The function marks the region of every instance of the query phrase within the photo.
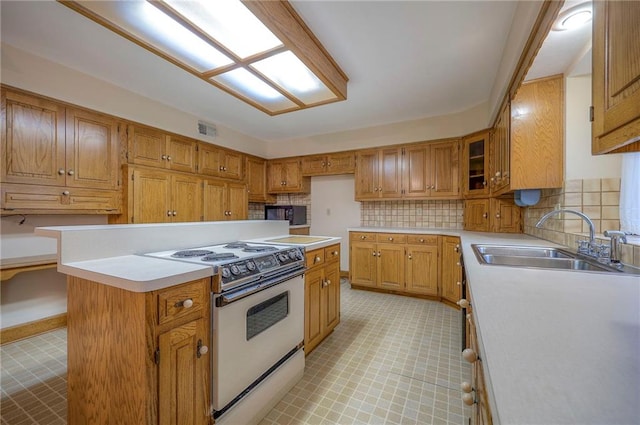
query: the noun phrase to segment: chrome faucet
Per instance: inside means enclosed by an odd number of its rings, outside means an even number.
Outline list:
[[[604,237],[610,237],[610,260],[609,258],[610,263],[620,263],[620,243],[627,243],[626,236],[624,232],[612,230],[608,230],[604,231]]]
[[[557,209],[559,210],[554,210],[542,216],[535,226],[537,228],[541,228],[543,223],[553,215],[564,213],[569,213],[577,215],[583,219],[589,225],[589,242],[579,241],[579,245],[578,252],[592,256],[598,257],[600,254],[601,246],[595,242],[595,226],[591,219],[583,213],[579,211],[568,209]]]

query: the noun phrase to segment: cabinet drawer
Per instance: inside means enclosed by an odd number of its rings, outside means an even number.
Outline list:
[[[194,313],[195,312],[202,312],[207,301],[207,294],[205,285],[200,281],[199,281],[164,290],[157,292],[158,324],[161,325]]]
[[[3,184],[2,189],[1,209],[6,210],[28,211],[35,210],[42,212],[49,210],[55,213],[90,211],[96,213],[111,214],[121,213],[121,192],[117,191],[49,186],[10,184]]]
[[[311,268],[324,263],[325,261],[325,249],[317,249],[310,251],[306,252],[305,256],[307,268]]]
[[[438,235],[425,235],[414,234],[407,235],[407,244],[430,245],[437,245],[438,239]]]
[[[390,233],[378,233],[376,238],[378,243],[387,243],[402,244],[406,243],[406,235],[402,234]]]
[[[364,241],[375,242],[376,238],[376,233],[358,232],[350,232],[350,240],[353,241]]]
[[[337,260],[339,260],[340,256],[340,245],[335,245],[324,248],[324,254],[326,263],[327,262]]]

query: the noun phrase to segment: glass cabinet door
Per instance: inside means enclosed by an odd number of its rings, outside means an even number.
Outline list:
[[[487,196],[489,192],[488,179],[487,173],[489,172],[488,168],[489,146],[489,133],[487,131],[480,134],[476,134],[469,136],[464,139],[464,158],[463,162],[464,170],[463,193],[464,197]]]

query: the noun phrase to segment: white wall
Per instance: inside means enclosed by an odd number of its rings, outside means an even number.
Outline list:
[[[591,99],[591,75],[570,77],[565,79],[565,180],[607,178],[620,178],[621,154],[591,155],[591,124],[589,120],[589,108],[592,104]]]
[[[355,191],[355,175],[338,175],[334,176],[319,176],[311,178],[311,220],[310,235],[321,235],[341,237],[341,248],[340,269],[346,272],[349,268],[349,248],[348,227],[356,227],[360,225],[360,203],[354,201]]]

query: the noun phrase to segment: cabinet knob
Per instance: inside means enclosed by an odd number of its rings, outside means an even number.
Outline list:
[[[495,217],[499,219],[500,217],[500,213],[496,213],[495,216]]]
[[[471,323],[472,319],[472,315],[473,314],[469,313],[466,315],[466,319]]]
[[[70,176],[72,176],[76,173],[72,170],[68,170],[67,174]]]
[[[327,286],[331,284],[331,280],[329,279],[326,280]]]
[[[462,395],[462,399],[465,404],[470,406],[474,404],[475,402],[474,396],[470,393],[466,393]]]
[[[362,240],[365,240],[366,238],[367,237],[363,235],[359,238]]]
[[[202,344],[202,340],[200,338],[197,343],[197,348],[196,353],[197,351],[197,357],[199,358],[203,355],[208,353],[208,347]]]
[[[167,156],[167,161],[171,161],[171,156]]]
[[[435,185],[431,185],[430,189],[431,187],[431,189],[435,189]]]
[[[465,381],[463,381],[460,386],[461,390],[465,393],[469,393],[473,390],[472,386],[469,382]]]
[[[67,196],[71,193],[67,190],[64,190],[62,193],[62,195]]]
[[[483,214],[483,218],[486,218],[484,219],[488,218],[488,213],[486,212],[484,213]]]
[[[323,160],[321,163],[322,167],[325,167],[326,165],[326,164]]]
[[[177,302],[173,305],[177,308],[181,307],[186,308],[191,308],[193,305],[194,304],[192,299],[191,298],[187,298],[187,299],[180,301]]]
[[[496,177],[500,177],[501,176],[501,172],[499,171],[498,170],[495,174]]]
[[[459,252],[460,248],[460,246],[461,245],[457,244],[454,249],[454,250],[456,253]]]
[[[61,168],[61,169],[58,170],[58,174],[60,175],[64,175],[65,174],[65,170]]]
[[[167,155],[164,155],[164,153],[161,157],[162,160],[167,160]]]
[[[389,241],[393,241],[395,239],[393,237],[389,237],[388,239]]]
[[[314,259],[314,263],[316,263],[320,261],[321,261],[321,257],[320,257],[316,255]]]
[[[172,213],[169,209],[167,212],[167,216],[171,217],[172,215]]]
[[[461,282],[459,281],[455,283],[458,285],[456,286],[461,286]]]
[[[336,256],[340,253],[337,251],[338,250],[334,251],[331,253],[335,256]]]
[[[482,182],[482,185],[485,186],[487,185],[487,181],[486,180]]]
[[[374,250],[373,253],[372,253],[374,257],[376,256],[376,252]]]
[[[219,171],[223,171],[223,167],[221,166],[219,166]]]
[[[411,260],[412,260],[412,255],[410,252],[408,255],[408,259]]]
[[[331,166],[331,162],[327,162],[327,166],[330,167]]]
[[[462,356],[467,362],[472,363],[476,362],[478,359],[477,353],[472,349],[468,348],[464,350],[463,349]]]
[[[377,192],[378,190],[378,188],[376,187],[374,187],[374,192]]]
[[[422,238],[420,239],[419,240],[420,243],[424,243],[426,241]]]
[[[469,307],[470,305],[470,304],[467,299],[462,298],[464,299],[460,299],[456,304],[465,309]]]
[[[178,213],[174,210],[172,213],[172,216],[176,216],[177,214]]]

